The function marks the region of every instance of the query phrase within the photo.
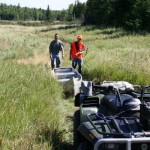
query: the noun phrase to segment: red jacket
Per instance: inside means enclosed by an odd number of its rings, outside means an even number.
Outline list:
[[[84,43],[82,42],[77,43],[79,42],[72,42],[71,45],[71,57],[74,58],[82,58],[83,56],[83,54],[74,55],[76,54],[76,53],[84,51]]]

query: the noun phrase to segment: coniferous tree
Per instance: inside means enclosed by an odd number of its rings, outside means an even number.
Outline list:
[[[51,17],[51,12],[49,6],[49,4],[46,11],[46,20],[49,21],[50,21]]]
[[[126,29],[135,30],[141,30],[145,29],[149,31],[150,29],[150,1],[148,0],[88,0],[87,3],[86,8],[85,19],[85,23],[88,24],[95,24],[107,26],[111,25],[119,27],[122,27]]]
[[[33,12],[33,16],[34,20],[38,20],[38,16],[37,9],[34,8]]]
[[[75,3],[73,12],[74,18],[82,20],[83,19],[84,19],[86,8],[85,3],[80,3],[80,1],[78,0],[76,0]]]
[[[73,12],[74,10],[74,5],[72,4],[69,5],[68,14],[67,21],[72,21],[74,18]]]

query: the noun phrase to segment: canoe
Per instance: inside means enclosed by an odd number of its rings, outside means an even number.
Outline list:
[[[74,96],[79,93],[80,93],[80,89],[82,80],[82,78],[81,74],[80,74],[74,69],[70,67],[65,67],[67,68],[55,68],[52,70],[52,74],[55,79],[59,82],[63,83],[64,88],[66,92],[73,93],[74,95]]]

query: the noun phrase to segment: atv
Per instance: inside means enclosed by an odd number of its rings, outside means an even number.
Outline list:
[[[82,81],[80,91],[75,97],[75,106],[80,108],[74,114],[74,148],[77,150],[150,150],[150,90],[150,86],[145,86],[133,85],[127,82],[123,81],[104,81],[98,85],[94,85],[91,81]]]

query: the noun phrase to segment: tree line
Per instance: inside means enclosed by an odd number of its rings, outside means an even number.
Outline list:
[[[43,21],[47,21],[51,22],[55,20],[64,21],[72,21],[76,19],[84,19],[85,9],[85,3],[83,3],[83,4],[78,1],[76,1],[75,4],[70,4],[68,9],[66,10],[56,11],[58,10],[51,10],[49,4],[46,10],[40,8],[40,9],[24,7],[20,7],[20,4],[17,5],[17,6],[0,3],[0,20],[11,20],[22,21],[31,20],[35,21],[38,20]]]
[[[122,28],[133,30],[137,29],[138,30],[144,30],[142,29],[149,30],[150,32],[150,0],[87,0],[85,18],[85,23],[88,24],[95,24],[107,26],[124,27]]]
[[[24,7],[20,7],[20,4],[18,4],[18,6],[9,5],[1,3],[0,6],[0,20],[13,20],[20,21],[24,20],[22,21],[30,20],[37,21],[35,20],[45,21],[49,21],[55,18],[56,19],[60,18],[60,16],[61,12],[59,11],[52,11],[52,13],[50,9],[49,6],[48,6],[47,10],[41,9],[40,7],[40,9]]]
[[[86,3],[82,3],[78,0],[76,0],[74,4],[70,4],[66,10],[57,11],[55,10],[51,10],[49,4],[46,10],[39,8],[41,9],[22,7],[18,4],[18,6],[8,5],[1,3],[0,6],[0,20],[34,20],[49,21],[51,22],[55,20],[64,21],[73,21],[80,20],[85,24],[90,24],[104,26],[109,26],[122,27],[126,29],[135,30],[145,30],[150,31],[150,0],[87,0],[87,2]]]

